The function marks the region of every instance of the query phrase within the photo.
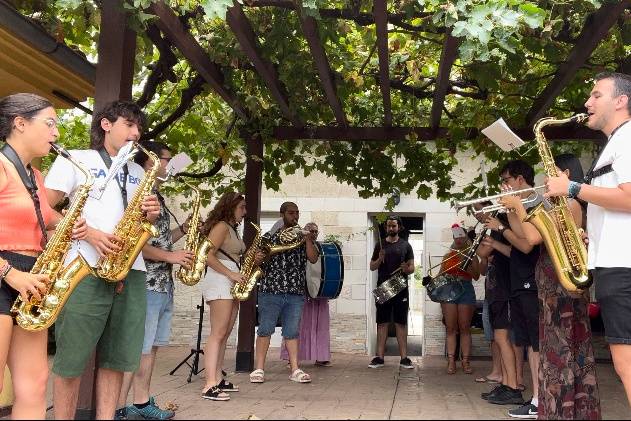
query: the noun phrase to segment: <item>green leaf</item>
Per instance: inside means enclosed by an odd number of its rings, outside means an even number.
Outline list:
[[[201,0],[201,5],[208,19],[219,18],[225,20],[228,8],[233,6],[233,0]]]

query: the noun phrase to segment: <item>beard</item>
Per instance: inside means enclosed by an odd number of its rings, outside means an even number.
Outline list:
[[[387,234],[387,236],[392,237],[394,237],[398,235],[398,232],[389,231]]]

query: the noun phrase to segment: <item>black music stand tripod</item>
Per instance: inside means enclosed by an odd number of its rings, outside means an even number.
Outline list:
[[[187,379],[187,382],[190,383],[193,375],[197,375],[202,372],[205,368],[199,369],[199,364],[200,354],[204,355],[204,351],[201,347],[201,340],[203,323],[204,305],[204,301],[202,296],[201,305],[196,305],[199,310],[198,332],[197,335],[196,348],[192,348],[190,354],[173,369],[169,374],[172,375],[183,365],[185,364],[189,366],[191,370]],[[189,364],[188,360],[193,357],[192,364]]]

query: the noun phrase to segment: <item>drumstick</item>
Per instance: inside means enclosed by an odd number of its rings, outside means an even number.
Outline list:
[[[383,246],[381,237],[380,233],[379,224],[375,218],[373,221],[374,228],[376,228],[376,231],[378,238],[380,249],[381,251],[383,248]]]

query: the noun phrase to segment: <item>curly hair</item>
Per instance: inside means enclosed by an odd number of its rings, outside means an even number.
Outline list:
[[[238,192],[225,192],[220,198],[216,205],[210,212],[201,229],[201,234],[205,237],[207,236],[215,225],[221,221],[224,221],[230,223],[234,216],[235,209],[241,201],[245,200],[244,195]]]

